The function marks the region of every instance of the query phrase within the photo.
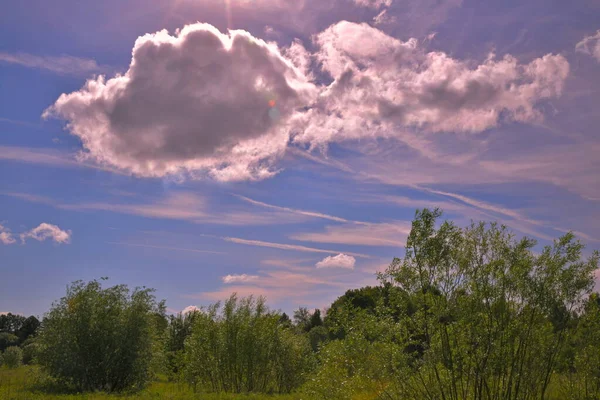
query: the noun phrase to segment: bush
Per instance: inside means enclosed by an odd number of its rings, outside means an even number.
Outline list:
[[[310,368],[311,350],[307,339],[303,336],[296,336],[290,330],[279,323],[281,316],[268,310],[262,297],[257,300],[252,297],[239,300],[234,294],[226,301],[221,311],[219,303],[196,314],[191,336],[185,343],[185,357],[186,361],[185,374],[189,383],[195,387],[199,384],[218,392],[257,392],[266,393],[275,392],[284,393],[290,391],[302,383],[306,370]]]
[[[157,304],[151,289],[136,289],[131,293],[125,284],[103,289],[98,281],[92,281],[86,284],[80,281],[74,283],[68,287],[66,296],[54,304],[44,320],[38,340],[39,348],[38,361],[44,370],[60,384],[81,391],[103,390],[108,392],[140,389],[148,383],[152,375],[150,367],[155,353],[156,314],[164,314],[164,304]]]
[[[19,341],[19,339],[16,335],[6,332],[0,332],[0,352],[4,351],[5,350],[9,347],[18,345]]]
[[[39,351],[39,346],[38,344],[34,342],[23,346],[23,363],[27,365],[32,364],[36,361],[36,358]]]
[[[22,365],[23,356],[23,352],[19,347],[15,346],[11,346],[6,349],[3,354],[4,364],[9,368],[17,368]]]

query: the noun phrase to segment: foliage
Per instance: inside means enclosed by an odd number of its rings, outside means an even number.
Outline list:
[[[44,320],[38,342],[40,346],[38,357],[39,363],[47,373],[63,385],[85,391],[101,390],[110,391],[121,391],[129,389],[139,389],[148,383],[151,376],[150,367],[155,350],[153,346],[156,330],[155,315],[164,313],[164,304],[157,304],[152,289],[136,289],[131,292],[124,284],[103,289],[99,281],[86,282],[77,281],[68,287],[66,296],[54,304]]]
[[[39,320],[34,316],[26,317],[10,313],[0,315],[0,335],[5,334],[12,334],[18,338],[18,344],[22,343],[35,335],[40,325]],[[0,342],[0,350],[3,350],[2,346]]]
[[[563,357],[560,373],[562,374],[561,389],[566,396],[575,400],[600,399],[600,296],[594,292],[587,301],[584,312],[580,316],[575,332]]]
[[[407,293],[416,306],[416,312],[399,320],[405,331],[403,341],[408,344],[416,338],[423,349],[422,354],[414,354],[414,363],[394,380],[396,393],[391,397],[405,399],[518,399],[543,398],[547,392],[557,364],[557,358],[569,333],[569,322],[580,309],[593,284],[593,272],[598,266],[598,253],[585,262],[580,259],[583,246],[569,233],[545,248],[539,256],[533,253],[534,240],[525,238],[519,241],[503,227],[496,225],[474,224],[463,230],[446,221],[436,228],[436,221],[441,214],[438,210],[424,210],[417,213],[409,236],[404,260],[395,260],[382,279],[395,285]]]
[[[362,394],[378,393],[382,391],[394,370],[394,365],[399,362],[398,357],[404,357],[398,345],[394,343],[394,326],[387,321],[377,318],[372,314],[356,310],[360,317],[351,321],[349,326],[345,327],[349,333],[343,340],[334,340],[323,345],[319,352],[319,367],[307,383],[304,389],[309,396],[318,399],[333,399],[338,400],[353,399]]]
[[[6,332],[0,332],[0,353],[9,347],[18,345],[19,339],[16,335]]]
[[[310,365],[310,348],[306,339],[300,336],[296,337],[285,327],[279,324],[280,316],[267,308],[263,298],[256,299],[252,297],[239,299],[233,294],[224,304],[222,310],[219,302],[196,314],[191,336],[185,343],[186,378],[195,387],[201,385],[217,392],[257,392],[266,393],[275,392],[284,393],[290,391],[301,383],[304,375]]]
[[[261,399],[276,393],[298,393],[278,398],[295,399],[467,400],[600,399],[600,294],[590,294],[600,256],[596,251],[587,259],[582,258],[583,247],[570,232],[542,249],[531,238],[518,239],[501,224],[473,223],[464,229],[440,220],[440,210],[418,210],[407,240],[404,258],[395,258],[385,273],[378,275],[381,285],[350,290],[333,303],[323,319],[320,310],[297,309],[290,320],[287,314],[269,310],[263,298],[231,296],[228,300],[190,313],[166,317],[164,303],[157,303],[150,289],[129,290],[123,285],[103,289],[98,281],[70,285],[65,297],[53,305],[37,335],[37,319],[8,314],[0,317],[0,347],[8,348],[0,359],[13,366],[16,353],[29,365],[37,359],[46,377],[22,389],[7,386],[3,376],[16,376],[20,370],[38,371],[37,366],[0,370],[0,398],[25,399],[77,396],[79,391],[102,391],[109,392],[139,389],[139,398],[202,399],[234,399],[242,392],[247,399]],[[110,394],[97,392],[89,398],[110,398]]]
[[[6,349],[3,354],[3,364],[9,368],[17,368],[22,365],[23,355],[22,351],[19,347],[15,346],[11,346]]]
[[[23,363],[28,365],[34,363],[36,359],[40,348],[37,342],[32,342],[28,344],[22,347],[23,353]]]
[[[180,314],[170,316],[166,330],[165,343],[165,348],[166,364],[167,373],[170,379],[174,379],[181,371],[184,365],[184,348],[185,340],[191,335],[193,325],[197,312],[191,312],[186,314],[178,313]]]
[[[308,309],[304,307],[300,307],[298,310],[294,311],[293,318],[294,324],[301,332],[306,332],[310,331],[311,325],[311,314]]]

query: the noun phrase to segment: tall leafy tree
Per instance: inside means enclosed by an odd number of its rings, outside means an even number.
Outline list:
[[[447,221],[438,225],[440,210],[417,211],[407,243],[405,258],[395,260],[381,280],[391,282],[407,294],[415,306],[414,313],[401,319],[405,344],[416,340],[423,350],[414,364],[405,366],[398,374],[395,389],[399,398],[446,399],[515,399],[544,398],[554,374],[558,356],[569,334],[568,323],[581,308],[593,284],[593,272],[598,266],[598,254],[594,253],[587,261],[581,258],[582,245],[569,233],[543,249],[540,255],[534,252],[535,241],[525,238],[518,240],[503,226],[481,223],[462,229]]]

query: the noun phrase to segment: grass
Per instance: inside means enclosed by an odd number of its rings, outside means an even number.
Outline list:
[[[9,369],[0,367],[0,400],[7,400],[141,400],[149,399],[182,400],[309,400],[307,395],[301,393],[285,395],[246,394],[248,395],[232,394],[194,393],[185,383],[170,382],[165,379],[159,379],[153,382],[143,391],[133,394],[109,394],[103,393],[65,394],[58,394],[40,390],[36,377],[39,373],[35,367],[24,366],[17,369]],[[550,400],[560,400],[564,399],[555,383],[551,388],[550,392],[546,398]],[[371,400],[377,397],[373,394],[364,393],[353,398],[357,400]]]
[[[248,395],[230,394],[216,394],[194,393],[187,385],[174,382],[169,382],[165,379],[160,379],[151,383],[147,389],[134,394],[108,394],[104,393],[68,394],[57,394],[41,391],[36,384],[36,375],[37,371],[35,367],[25,366],[15,369],[0,368],[0,399],[5,400],[110,400],[139,400],[150,399],[183,400],[232,400],[236,399],[253,400],[301,400],[306,398],[300,394],[280,395],[268,395],[252,394]]]

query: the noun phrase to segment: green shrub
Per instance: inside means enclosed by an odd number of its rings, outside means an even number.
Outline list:
[[[191,336],[185,341],[185,374],[189,383],[195,387],[199,385],[217,392],[257,392],[264,393],[277,392],[282,393],[289,392],[302,383],[305,373],[311,364],[311,349],[306,337],[294,335],[291,330],[279,323],[281,316],[268,310],[262,297],[257,300],[251,297],[238,300],[234,294],[225,303],[223,308],[216,304],[196,314]]]
[[[9,368],[17,368],[22,365],[23,357],[23,352],[19,347],[15,346],[11,346],[6,349],[3,354],[4,364]]]
[[[37,343],[33,342],[23,346],[23,363],[27,365],[29,365],[35,363],[37,355],[39,352],[39,346]]]
[[[17,346],[19,342],[19,338],[15,335],[8,332],[0,332],[0,352],[1,352],[12,346]]]
[[[151,366],[156,350],[156,314],[164,313],[164,305],[157,303],[150,289],[136,289],[131,293],[125,284],[103,289],[98,281],[92,281],[88,283],[76,282],[68,287],[66,296],[54,304],[45,318],[38,339],[39,347],[38,362],[46,372],[62,385],[82,391],[90,391],[103,390],[108,392],[139,389],[148,383],[152,375]]]

